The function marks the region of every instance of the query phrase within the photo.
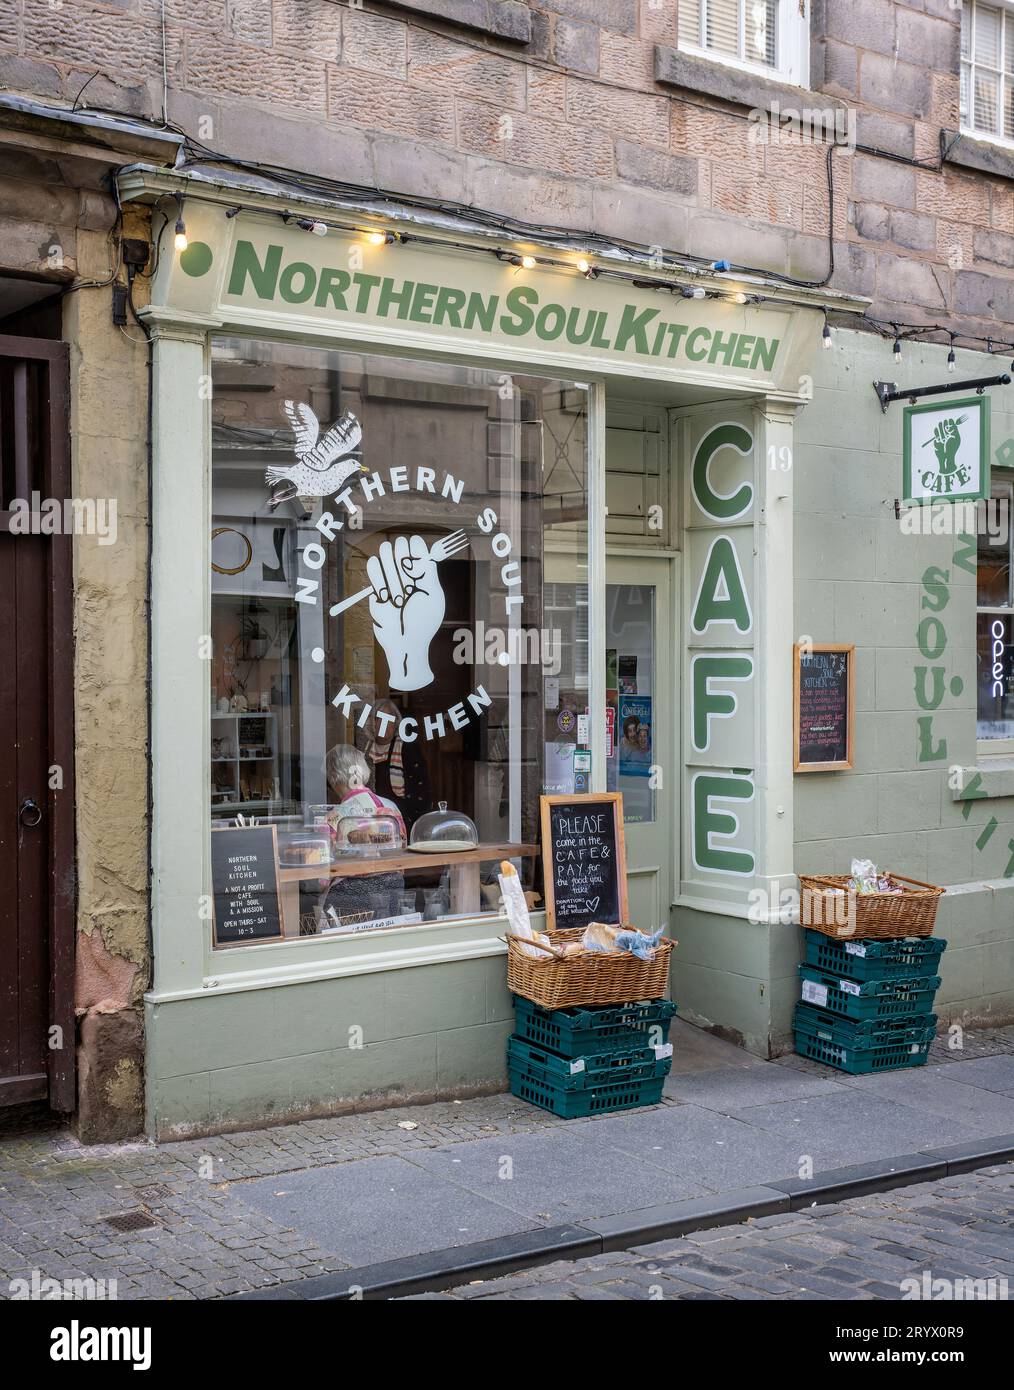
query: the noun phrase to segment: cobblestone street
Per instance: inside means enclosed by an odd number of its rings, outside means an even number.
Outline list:
[[[921,1184],[791,1214],[767,1216],[743,1225],[713,1229],[627,1251],[609,1253],[574,1262],[559,1262],[496,1280],[474,1283],[448,1292],[417,1295],[416,1299],[627,1300],[893,1300],[930,1295],[912,1292],[930,1287],[937,1296],[960,1297],[926,1281],[976,1281],[964,1297],[1008,1299],[1014,1276],[1014,1165],[1006,1164],[935,1183]]]

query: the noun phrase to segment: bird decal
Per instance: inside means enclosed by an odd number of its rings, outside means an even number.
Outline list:
[[[333,496],[353,473],[366,470],[355,454],[362,437],[362,427],[356,417],[347,411],[321,436],[319,420],[308,404],[285,400],[284,410],[294,434],[297,461],[294,465],[267,467],[266,480],[273,491],[269,505],[273,511],[281,502],[296,497],[317,498]]]

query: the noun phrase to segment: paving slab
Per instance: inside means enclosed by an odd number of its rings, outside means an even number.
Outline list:
[[[854,1078],[851,1084],[866,1093],[900,1103],[930,1115],[937,1115],[965,1126],[976,1136],[1014,1132],[1014,1097],[983,1088],[973,1082],[954,1079],[955,1067],[934,1069],[927,1075],[922,1068]],[[964,1065],[975,1066],[973,1061]]]
[[[801,1154],[798,1142],[766,1131],[739,1120],[696,1105],[687,1104],[623,1116],[602,1117],[594,1123],[598,1140],[662,1169],[699,1180],[714,1192],[766,1182],[771,1179],[798,1176]]]
[[[272,1217],[275,1221],[311,1236],[318,1247],[356,1266],[530,1230],[533,1223],[509,1208],[453,1184],[400,1157],[379,1157],[235,1184],[243,1201]]]
[[[707,1109],[727,1114],[745,1107],[815,1095],[830,1094],[840,1088],[841,1082],[836,1076],[803,1074],[789,1069],[762,1064],[762,1069],[724,1068],[691,1075],[669,1075],[663,1093],[671,1098],[694,1103]]]
[[[957,1081],[1010,1097],[1014,1097],[1014,1056],[1001,1056],[985,1057],[927,1068],[928,1073],[943,1075],[949,1080]]]
[[[412,1160],[432,1174],[529,1217],[544,1221],[563,1222],[608,1215],[704,1195],[709,1191],[705,1181],[691,1171],[680,1174],[661,1170],[657,1165],[644,1162],[598,1138],[598,1121],[582,1127],[586,1134],[537,1133],[418,1152]]]
[[[670,1031],[670,1040],[674,1046],[672,1075],[690,1074],[735,1068],[741,1070],[765,1070],[770,1064],[729,1042],[677,1018],[673,1020]]]
[[[833,1094],[812,1096],[773,1104],[744,1108],[733,1116],[757,1128],[796,1138],[801,1152],[821,1157],[821,1167],[854,1164],[979,1137],[979,1130],[871,1093],[859,1087],[841,1086]],[[828,1163],[827,1154],[835,1155]]]

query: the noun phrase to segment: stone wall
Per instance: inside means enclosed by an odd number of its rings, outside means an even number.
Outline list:
[[[537,222],[550,222],[821,280],[828,268],[827,147],[789,132],[758,140],[757,104],[778,100],[783,111],[807,95],[709,63],[689,62],[676,51],[677,0],[422,0],[354,5],[333,0],[166,0],[169,119],[208,146],[234,157],[272,162],[356,183],[463,202]],[[884,154],[841,148],[834,155],[835,285],[873,296],[877,316],[909,322],[946,320],[955,328],[1003,337],[1014,314],[1014,194],[1004,151],[982,172],[964,139],[940,168],[941,133],[957,131],[959,12],[946,0],[815,0],[812,7],[811,86],[832,113],[841,102],[859,143]],[[161,119],[163,92],[159,5],[150,0],[0,0],[0,78],[10,89]]]
[[[116,543],[100,545],[96,536],[81,535],[74,541],[75,739],[77,894],[76,1010],[78,1018],[79,1132],[83,1138],[109,1140],[138,1132],[143,1122],[142,997],[149,975],[147,804],[147,348],[136,324],[123,329],[112,324],[112,289],[106,284],[64,295],[62,336],[70,344],[72,496],[116,502]],[[83,282],[108,281],[116,262],[116,244],[108,239],[117,217],[116,201],[101,187],[110,165],[128,158],[57,157],[44,141],[13,137],[3,147],[0,271],[46,276],[58,287],[77,275]],[[147,219],[128,212],[123,235],[147,239]],[[136,300],[144,302],[143,281],[138,281]]]

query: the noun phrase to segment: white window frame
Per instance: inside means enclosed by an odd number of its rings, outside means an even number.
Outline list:
[[[805,89],[809,83],[809,5],[806,0],[778,0],[777,50],[775,66],[769,66],[740,58],[702,46],[678,42],[679,50],[696,57],[774,80],[780,80]],[[702,35],[706,32],[706,12],[708,0],[682,0],[683,4],[696,5],[700,8],[700,31]],[[740,22],[741,36],[744,17],[751,0],[739,0],[742,6]]]
[[[1005,74],[1005,63],[1006,23],[1001,26],[998,66],[996,69],[975,62],[975,23],[978,7],[1005,12],[1014,19],[1014,4],[1009,0],[963,0],[961,11],[962,36],[967,21],[969,25],[969,58],[959,57],[959,81],[966,68],[969,73],[967,113],[959,113],[960,132],[974,139],[997,144],[1007,148],[1014,148],[1014,137],[1002,134],[1004,106],[1004,77],[1011,76],[1014,80],[1014,73]],[[998,123],[1001,130],[992,132],[979,129],[974,124],[974,76],[977,66],[998,77]]]

